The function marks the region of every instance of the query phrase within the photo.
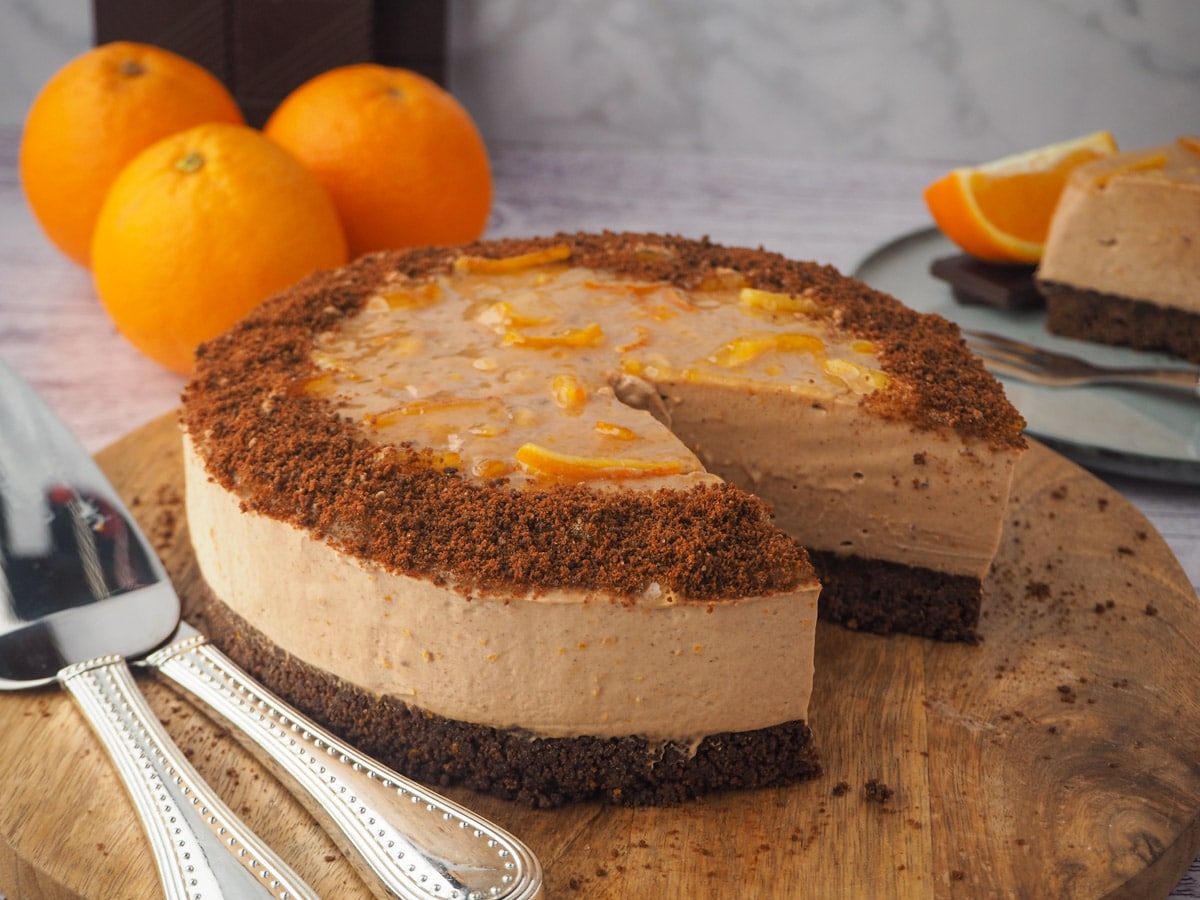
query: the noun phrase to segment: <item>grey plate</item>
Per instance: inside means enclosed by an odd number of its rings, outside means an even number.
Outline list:
[[[1001,378],[1009,398],[1027,420],[1027,432],[1077,462],[1094,470],[1188,484],[1200,484],[1200,403],[1190,399],[1120,387],[1048,388]],[[948,284],[928,274],[932,261],[960,251],[935,229],[925,229],[899,238],[880,247],[855,266],[853,276],[878,289],[889,292],[917,311],[938,313],[966,328],[993,332],[1107,365],[1183,365],[1169,356],[1072,340],[1051,335],[1044,329],[1044,314],[1039,311],[1010,312],[958,304]]]

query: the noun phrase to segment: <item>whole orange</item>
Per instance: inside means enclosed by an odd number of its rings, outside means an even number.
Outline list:
[[[477,239],[486,227],[492,200],[492,179],[487,149],[470,115],[452,95],[431,80],[411,71],[372,64],[357,64],[330,70],[301,85],[286,97],[264,125],[264,132],[307,165],[330,191],[344,223],[352,257],[370,251],[397,247],[456,243]]]
[[[21,179],[29,205],[42,228],[56,246],[79,264],[87,267],[93,227],[108,188],[125,164],[142,150],[167,135],[211,120],[242,124],[243,117],[229,91],[207,70],[176,54],[145,44],[117,42],[96,47],[66,64],[43,87],[30,108],[22,134],[19,163]]]
[[[98,216],[91,250],[95,288],[118,330],[148,356],[179,373],[191,372],[195,347],[222,332],[267,297],[317,269],[340,266],[348,260],[344,234],[333,203],[316,177],[281,148],[250,127],[211,122],[168,137],[141,152],[115,179]]]

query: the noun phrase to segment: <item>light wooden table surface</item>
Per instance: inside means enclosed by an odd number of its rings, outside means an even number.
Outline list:
[[[506,146],[493,149],[497,196],[489,236],[541,234],[561,230],[644,230],[710,237],[725,243],[761,246],[795,257],[831,263],[846,272],[878,245],[929,223],[919,191],[943,171],[943,164],[897,163],[828,163],[729,159],[673,154],[629,154]],[[184,381],[141,356],[116,333],[95,296],[88,274],[59,254],[40,233],[23,199],[17,172],[19,131],[0,128],[0,357],[32,383],[58,411],[90,450],[96,451],[174,408]],[[1200,584],[1200,488],[1105,475],[1104,479],[1144,513],[1174,551],[1194,587]],[[1200,900],[1200,859],[1170,897]]]

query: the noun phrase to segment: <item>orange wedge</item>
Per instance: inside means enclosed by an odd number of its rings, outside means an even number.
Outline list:
[[[1079,165],[1116,152],[1116,143],[1108,131],[1098,132],[1006,157],[977,166],[954,169],[925,189],[924,198],[938,228],[965,252],[980,259],[1004,263],[1036,263],[1040,258],[1052,215],[1069,173]]]

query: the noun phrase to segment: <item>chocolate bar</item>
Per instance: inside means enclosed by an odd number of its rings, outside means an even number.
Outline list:
[[[934,260],[930,267],[930,274],[951,284],[956,301],[965,305],[981,305],[1009,311],[1039,309],[1044,308],[1044,299],[1034,282],[1035,265],[1006,265],[989,263],[965,254],[959,254]]]

